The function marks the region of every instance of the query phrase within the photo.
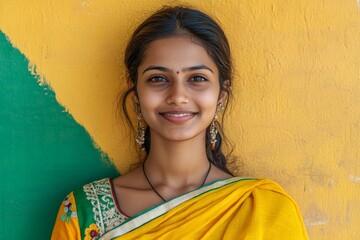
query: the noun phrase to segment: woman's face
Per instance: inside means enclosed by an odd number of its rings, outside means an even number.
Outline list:
[[[138,99],[143,117],[150,128],[152,138],[156,137],[161,137],[171,141],[183,141],[191,139],[195,137],[203,137],[205,140],[205,130],[210,124],[214,117],[219,98],[220,88],[219,84],[218,71],[216,65],[202,46],[192,41],[187,37],[171,37],[153,41],[149,46],[142,62],[138,69],[138,83],[137,87]]]

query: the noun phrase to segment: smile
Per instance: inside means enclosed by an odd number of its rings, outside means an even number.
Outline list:
[[[163,112],[165,113],[160,113],[160,117],[161,116],[165,119],[171,122],[176,123],[182,123],[187,121],[193,118],[197,113],[191,112]]]
[[[179,114],[175,113],[163,113],[162,115],[166,116],[170,116],[179,118],[187,116],[190,116],[194,114],[192,113],[177,113]]]

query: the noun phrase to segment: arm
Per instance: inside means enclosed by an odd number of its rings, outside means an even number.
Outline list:
[[[75,199],[73,193],[70,193],[64,200],[61,205],[58,212],[54,228],[52,233],[51,240],[62,240],[66,239],[71,240],[80,240],[81,238],[79,224],[77,214],[76,204]]]

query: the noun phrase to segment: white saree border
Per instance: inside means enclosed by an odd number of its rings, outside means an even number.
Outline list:
[[[156,206],[134,217],[128,221],[106,233],[99,238],[99,240],[105,240],[112,239],[116,237],[119,237],[131,231],[136,229],[149,222],[161,216],[166,213],[170,210],[191,199],[211,190],[214,190],[237,181],[244,180],[249,180],[254,178],[247,178],[234,177],[227,179],[223,180],[219,180],[209,184],[197,189],[190,192],[174,198],[166,202]]]

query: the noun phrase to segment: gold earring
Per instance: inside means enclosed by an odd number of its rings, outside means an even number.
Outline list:
[[[219,115],[223,108],[223,106],[221,102],[220,102],[217,107],[215,115],[210,127],[210,146],[212,151],[214,151],[216,148],[217,136],[218,132],[217,125],[217,119]]]
[[[142,116],[140,108],[141,107],[137,104],[135,104],[135,109],[137,120],[138,129],[137,130],[137,135],[135,140],[138,145],[139,143],[140,148],[143,150],[145,150],[143,146],[143,145],[145,141],[145,129],[142,120]]]

